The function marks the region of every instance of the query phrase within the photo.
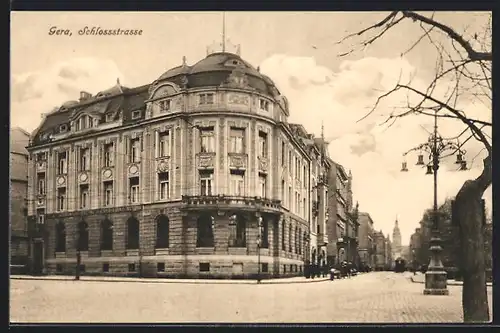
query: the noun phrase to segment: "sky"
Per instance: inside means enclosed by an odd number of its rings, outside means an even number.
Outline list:
[[[353,198],[359,202],[360,210],[371,214],[376,229],[392,235],[395,219],[399,221],[403,244],[408,244],[410,236],[418,225],[424,211],[432,205],[432,177],[426,176],[424,169],[415,166],[416,154],[406,157],[410,172],[400,173],[403,152],[426,141],[432,126],[432,117],[412,116],[401,118],[390,127],[381,124],[392,110],[406,101],[406,95],[396,94],[385,100],[374,113],[360,121],[367,114],[379,95],[392,88],[399,78],[412,78],[412,84],[423,87],[433,76],[436,60],[435,48],[426,41],[422,42],[409,53],[401,56],[421,35],[420,25],[406,20],[370,46],[344,57],[338,56],[362,40],[358,38],[338,43],[344,36],[358,31],[382,19],[387,13],[369,12],[230,12],[226,14],[226,35],[232,43],[241,45],[241,56],[271,78],[290,103],[290,122],[301,123],[310,132],[318,136],[323,122],[325,137],[330,141],[329,155],[353,173]],[[206,56],[206,47],[222,40],[222,12],[11,12],[11,126],[19,126],[31,132],[40,124],[42,115],[66,101],[78,99],[81,89],[95,93],[113,86],[118,78],[123,85],[131,87],[150,83],[170,68],[181,64],[184,55],[191,66]],[[481,170],[482,144],[471,138],[465,146],[471,169],[459,173],[451,158],[440,169],[438,199],[441,204],[448,197],[456,194],[465,180],[477,177]],[[433,17],[463,33],[466,38],[484,30],[485,13],[438,12]],[[141,36],[80,36],[77,31],[95,26],[104,29],[142,29]],[[444,138],[458,135],[465,127],[457,120],[439,119],[440,133]],[[463,100],[460,105],[481,119],[491,120],[491,107]],[[72,35],[48,35],[51,27],[70,30]],[[485,196],[488,208],[491,213],[491,185]]]

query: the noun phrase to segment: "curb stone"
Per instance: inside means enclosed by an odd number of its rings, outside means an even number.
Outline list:
[[[195,279],[190,280],[182,279],[156,279],[124,278],[115,277],[107,278],[91,278],[82,276],[84,277],[80,277],[80,281],[87,282],[117,282],[140,283],[166,283],[189,284],[286,284],[311,283],[328,281],[329,278],[303,279],[305,280],[286,281],[279,279],[267,280],[263,280],[259,283],[255,280],[221,280],[211,279],[213,280]],[[10,279],[15,280],[27,280],[50,281],[75,281],[74,277],[66,276],[49,276],[45,277],[25,276],[10,276]]]
[[[463,282],[459,281],[449,280],[447,281],[447,285],[458,286],[463,286]],[[414,283],[419,283],[424,284],[425,282],[425,280],[420,280],[414,276],[411,276],[411,281]],[[487,282],[487,287],[492,287],[492,283],[491,282]]]

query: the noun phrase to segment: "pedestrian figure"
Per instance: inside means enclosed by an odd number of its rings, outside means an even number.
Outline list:
[[[330,280],[333,281],[334,279],[335,274],[335,270],[334,267],[331,267],[330,272]]]

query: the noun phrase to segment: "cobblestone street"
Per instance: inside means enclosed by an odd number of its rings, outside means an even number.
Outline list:
[[[348,279],[310,283],[270,284],[195,284],[73,281],[29,280],[11,280],[10,322],[158,322],[170,323],[174,322],[299,323],[362,322],[369,323],[462,322],[461,286],[449,286],[450,296],[422,296],[423,284],[411,282],[409,273],[400,274],[389,272],[373,272]],[[491,314],[491,288],[487,287]]]

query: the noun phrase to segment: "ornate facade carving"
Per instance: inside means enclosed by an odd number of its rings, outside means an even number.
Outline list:
[[[224,83],[221,84],[221,87],[235,88],[244,89],[248,89],[253,90],[253,88],[249,86],[247,74],[245,74],[244,67],[240,66],[237,66],[231,73]]]
[[[113,177],[113,172],[112,168],[106,167],[108,168],[103,169],[102,174],[103,181],[104,180],[111,180]]]
[[[78,174],[78,182],[81,184],[87,184],[89,181],[89,176],[87,172],[85,171],[83,171]]]
[[[249,96],[243,94],[235,93],[229,93],[228,96],[228,103],[231,104],[248,105],[250,104],[250,100]]]
[[[66,185],[66,176],[62,175],[61,175],[57,177],[56,182],[57,187],[65,187]]]
[[[247,154],[238,154],[232,153],[234,154],[229,154],[229,166],[230,168],[241,169],[246,169],[247,167]]]
[[[198,156],[198,168],[213,168],[214,166],[214,160],[215,154],[211,153],[199,153]]]
[[[268,168],[268,164],[269,162],[267,158],[263,157],[259,157],[258,160],[258,164],[259,172],[266,172],[267,174]]]
[[[128,168],[128,172],[129,176],[135,176],[139,174],[139,167],[136,163],[132,163]]]
[[[158,161],[157,168],[157,172],[160,173],[169,171],[170,167],[169,163],[169,159],[167,158],[162,158],[162,159]]]

